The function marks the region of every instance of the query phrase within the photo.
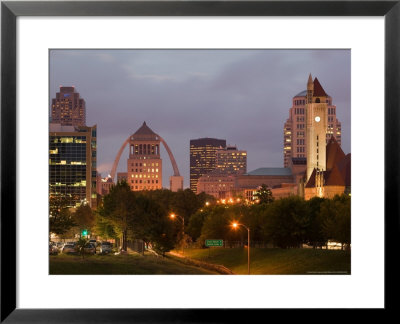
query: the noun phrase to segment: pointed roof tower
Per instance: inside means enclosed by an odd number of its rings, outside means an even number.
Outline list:
[[[345,158],[345,155],[339,144],[337,142],[334,136],[332,136],[329,141],[326,147],[326,169],[328,170],[332,169],[335,165]]]
[[[158,135],[151,130],[147,125],[145,121],[144,121],[142,125],[132,136],[133,138],[131,139],[151,139],[158,140]]]
[[[308,85],[312,84],[313,82],[311,73],[310,72],[307,84]]]
[[[334,165],[333,169],[332,167],[332,170],[325,172],[325,177],[326,177],[325,181],[325,185],[328,186],[345,186],[345,181],[337,165]]]
[[[321,85],[318,79],[316,77],[314,80],[314,96],[319,97],[328,96]]]

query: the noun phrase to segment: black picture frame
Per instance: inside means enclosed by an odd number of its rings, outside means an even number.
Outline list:
[[[1,239],[0,243],[1,263],[1,321],[7,323],[158,323],[236,323],[243,315],[254,319],[269,316],[278,310],[260,309],[63,309],[22,309],[16,308],[17,295],[16,290],[16,191],[16,162],[16,26],[16,19],[20,16],[384,16],[385,20],[385,186],[385,306],[383,310],[377,310],[381,316],[396,308],[396,290],[399,281],[397,272],[392,260],[398,256],[395,239],[399,237],[400,219],[399,169],[400,83],[400,0],[393,1],[126,1],[122,2],[102,1],[2,1],[1,6]],[[380,191],[384,188],[375,188],[371,182],[371,191]],[[297,310],[300,314],[305,313]]]

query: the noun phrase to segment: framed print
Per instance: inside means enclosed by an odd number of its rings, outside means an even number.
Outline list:
[[[265,316],[270,309],[361,309],[394,310],[393,293],[398,280],[392,263],[399,230],[398,200],[400,9],[399,1],[90,1],[3,1],[1,8],[2,41],[1,118],[1,320],[7,323],[22,322],[83,323],[88,322],[235,322],[237,316]],[[324,205],[325,210],[339,210],[336,223],[326,220],[318,233],[329,233],[322,239],[310,240],[303,223],[289,239],[261,221],[255,209],[265,203],[268,217],[275,214],[280,225],[289,213],[279,212],[286,198],[296,200],[291,216],[303,208],[309,224],[312,209],[305,203],[315,196],[332,202],[336,193],[346,197]],[[268,272],[256,259],[256,251],[273,247],[282,254],[300,247],[321,257],[335,243],[346,258],[333,260],[321,275],[321,268]],[[182,189],[204,195],[195,212],[202,225],[191,224],[178,203],[162,205],[167,198],[150,194],[170,185],[169,198]],[[152,218],[151,225],[140,220],[127,224],[113,210],[119,183],[125,183],[128,193],[122,201],[141,202],[136,209]],[[124,260],[128,250],[154,254],[150,271],[114,271],[108,260]],[[196,165],[188,158],[194,156],[214,138],[219,139],[231,136],[215,145],[216,170],[195,176]],[[228,251],[242,251],[245,263],[220,267],[204,268],[206,261]],[[284,165],[252,165],[250,158],[262,145],[277,142],[277,154],[264,147],[257,160],[274,161],[274,153]],[[161,256],[171,251],[188,262],[162,276],[167,261]],[[79,197],[64,209],[48,202],[67,193],[65,182],[70,181],[68,197]],[[59,253],[58,246],[81,254],[77,256],[52,255],[38,251],[50,241],[50,252]],[[90,227],[83,207],[96,205],[97,228]],[[229,235],[216,231],[215,219],[229,219]],[[54,214],[75,224],[64,230],[65,222],[54,223]],[[326,138],[328,129],[335,141],[320,146],[320,137]],[[60,178],[65,168],[74,168],[74,177]],[[254,212],[261,227],[248,226]],[[83,266],[78,270],[68,270],[70,260]],[[221,190],[222,181],[228,188],[234,180],[235,190]],[[202,276],[203,272],[239,274]],[[260,105],[248,100],[261,94]],[[106,146],[110,154],[107,161],[101,148]],[[269,124],[277,110],[285,112]],[[354,166],[350,178],[350,157]],[[210,189],[212,180],[219,190]],[[295,168],[303,170],[295,178]],[[201,216],[209,210],[213,217]],[[93,261],[89,272],[84,266]]]

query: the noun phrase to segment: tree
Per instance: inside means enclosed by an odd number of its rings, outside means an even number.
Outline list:
[[[77,225],[79,228],[80,232],[82,232],[82,230],[88,230],[92,231],[96,223],[96,214],[94,213],[89,205],[80,205],[76,210],[74,216],[74,220]]]
[[[189,189],[179,190],[175,194],[173,198],[170,211],[175,213],[179,215],[185,219],[185,224],[188,224],[191,216],[197,212],[200,208],[204,206],[193,191]]]
[[[216,200],[217,199],[213,196],[205,193],[206,192],[202,192],[196,196],[198,201],[199,208],[200,208],[206,205],[206,201],[207,202],[210,204],[214,204]]]
[[[95,230],[98,235],[106,240],[110,238],[115,239],[119,236],[118,235],[115,230],[114,226],[109,219],[100,215],[101,214],[97,213],[96,220]]]
[[[49,224],[50,232],[59,235],[61,235],[65,233],[71,229],[72,227],[76,226],[76,224],[73,219],[73,215],[69,210],[68,208],[63,208],[60,212],[53,216],[50,216],[49,220]]]
[[[84,248],[88,242],[88,240],[86,238],[82,237],[80,237],[77,243],[78,248],[80,253],[83,259],[84,257],[84,252],[85,254]]]
[[[209,212],[209,210],[202,210],[204,211],[199,210],[193,215],[191,217],[188,225],[186,231],[191,237],[193,241],[195,241],[200,237],[202,228],[205,220]]]
[[[226,208],[226,206],[216,206],[212,208],[205,218],[201,233],[200,240],[203,241],[207,239],[212,239],[235,240],[239,240],[242,236],[240,231],[233,231],[231,225],[233,221],[240,221],[239,215],[230,208]]]
[[[62,235],[69,231],[73,226],[77,226],[73,219],[73,216],[69,208],[70,204],[70,199],[66,197],[59,196],[57,197],[50,197],[49,202],[49,229],[50,233],[53,233],[57,235]]]
[[[298,247],[305,239],[306,230],[309,220],[307,213],[305,201],[301,198],[296,196],[276,200],[268,210],[268,215],[266,218],[266,222],[263,227],[265,235],[277,246],[283,248]]]
[[[122,250],[127,251],[127,237],[129,226],[131,222],[135,208],[135,195],[126,182],[122,181],[123,182],[118,182],[115,186],[111,187],[110,191],[108,195],[104,196],[103,201],[103,206],[101,206],[99,210],[99,214],[105,219],[109,221],[114,227],[115,232],[122,238]]]
[[[273,202],[274,200],[272,193],[270,189],[268,189],[268,186],[264,184],[263,183],[259,189],[258,189],[254,195],[258,199],[260,204],[268,204]]]
[[[164,254],[174,248],[176,241],[177,232],[176,225],[177,225],[168,218],[168,213],[159,203],[143,194],[138,194],[135,203],[135,211],[131,220],[131,230],[133,238],[142,239],[145,243],[150,244],[158,252]]]
[[[244,206],[243,205],[241,213],[243,219],[240,221],[251,229],[251,241],[261,241],[266,242],[267,238],[264,234],[263,227],[266,222],[266,219],[268,215],[268,211],[271,205],[272,204],[254,204],[256,205]]]
[[[343,249],[344,244],[351,244],[351,200],[349,196],[344,194],[340,196],[337,195],[332,199],[327,200],[321,205],[320,216],[323,220],[322,226],[322,230],[328,239],[342,243],[341,244]]]
[[[327,240],[327,236],[325,234],[323,230],[323,218],[320,213],[321,205],[327,200],[319,197],[314,197],[306,202],[307,206],[307,213],[309,217],[309,224],[306,230],[306,243],[314,247],[312,248],[321,247],[326,244]]]

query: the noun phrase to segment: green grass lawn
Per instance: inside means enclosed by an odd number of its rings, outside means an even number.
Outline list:
[[[275,249],[251,248],[250,262],[250,270],[251,274],[350,274],[350,252],[335,250],[294,249]],[[207,249],[186,249],[184,253],[186,257],[188,257],[210,263],[223,265],[231,270],[236,274],[247,274],[247,249],[243,248],[211,248],[211,250]]]
[[[53,256],[49,256],[49,274],[97,274],[101,275],[106,274],[180,274],[217,274],[217,273],[196,267],[183,264],[170,259],[148,255],[143,256],[135,253],[122,255],[97,255],[85,256],[84,260],[80,256],[60,254]]]

